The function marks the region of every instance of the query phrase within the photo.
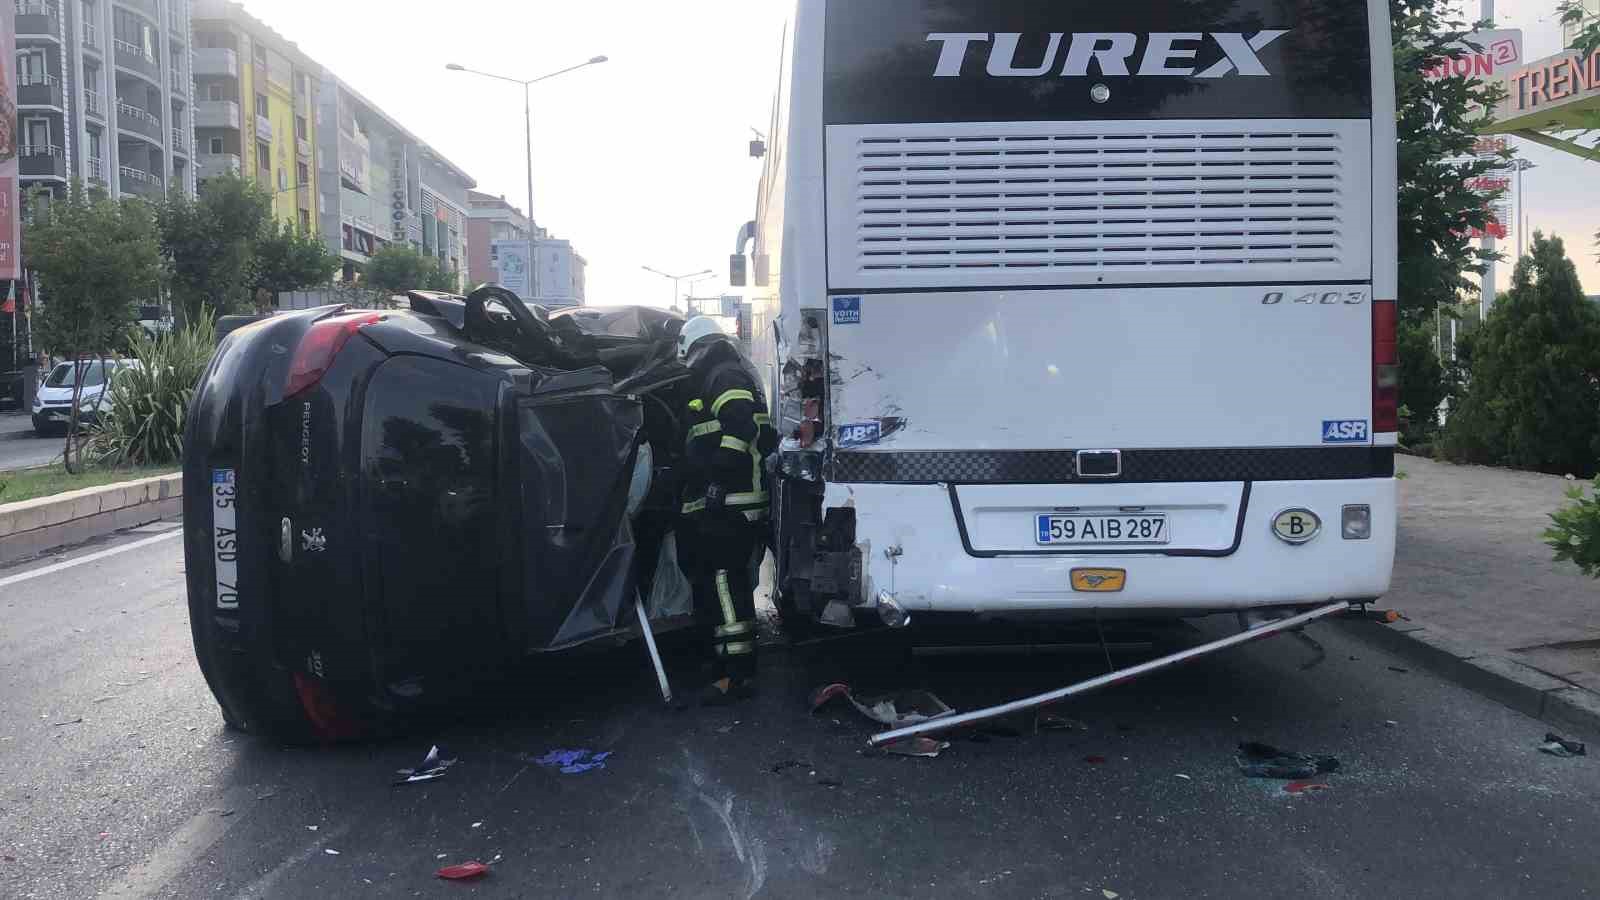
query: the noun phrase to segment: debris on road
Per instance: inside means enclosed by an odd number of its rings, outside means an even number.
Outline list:
[[[563,774],[581,774],[592,770],[605,768],[606,760],[612,755],[612,751],[597,752],[587,749],[554,749],[543,756],[530,760],[535,764],[548,768],[556,768]]]
[[[1310,792],[1332,789],[1330,785],[1324,782],[1318,782],[1306,780],[1295,780],[1286,784],[1283,789],[1286,793],[1297,795]]]
[[[1396,720],[1385,720],[1384,725],[1391,728],[1397,727],[1398,723]]]
[[[1391,666],[1386,667],[1391,671],[1399,673],[1408,673],[1409,669],[1404,667],[1396,666]]]
[[[1308,779],[1320,774],[1336,772],[1340,764],[1335,756],[1314,756],[1293,751],[1284,750],[1258,742],[1241,742],[1236,759],[1242,773],[1249,777],[1280,779]]]
[[[341,855],[341,851],[335,849],[329,848],[324,848],[324,853],[327,855],[336,856]]]
[[[1542,752],[1555,756],[1562,757],[1586,756],[1586,745],[1578,741],[1565,739],[1554,733],[1547,733],[1538,748]]]
[[[1121,896],[1118,892],[1108,889],[1102,889],[1101,892],[1105,900],[1116,900]]]
[[[73,719],[51,723],[56,727],[83,723],[82,722],[84,721],[81,716]]]
[[[950,747],[950,742],[923,737],[913,737],[906,739],[885,744],[881,749],[885,752],[896,755],[924,758],[935,758],[942,752]]]
[[[1096,754],[1084,756],[1083,760],[1085,763],[1093,765],[1101,765],[1107,763],[1107,757],[1101,755]]]
[[[815,689],[810,698],[811,711],[815,712],[837,698],[844,697],[862,715],[880,724],[897,727],[920,723],[953,714],[954,710],[930,692],[923,690],[912,690],[882,696],[857,698],[847,684],[834,683]]]
[[[789,769],[800,768],[811,770],[814,768],[810,763],[792,759],[781,761],[771,767],[772,774],[779,774]]]
[[[1175,777],[1181,779],[1188,781],[1192,781],[1192,777],[1190,775],[1183,773],[1175,773]]]
[[[453,880],[465,880],[479,877],[489,872],[489,866],[477,861],[470,861],[463,863],[444,867],[437,870],[436,876],[442,879]]]
[[[398,774],[406,777],[394,783],[397,785],[416,783],[435,780],[444,776],[447,770],[457,762],[455,758],[447,759],[442,759],[438,745],[433,745],[420,766],[413,769],[406,769],[398,770]]]

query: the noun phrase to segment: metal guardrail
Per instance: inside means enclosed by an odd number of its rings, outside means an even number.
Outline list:
[[[54,85],[59,81],[56,77],[47,73],[25,73],[18,76],[18,86],[50,85]]]
[[[159,177],[151,173],[135,168],[124,165],[119,167],[119,171],[122,176],[140,182],[153,185],[159,185],[161,182]]]
[[[154,125],[158,126],[162,123],[159,118],[146,110],[129,104],[119,99],[117,104],[119,113],[125,114],[133,118],[139,119]]]
[[[19,150],[19,155],[25,157],[47,156],[58,157],[64,154],[64,148],[53,144],[43,145],[23,145]]]

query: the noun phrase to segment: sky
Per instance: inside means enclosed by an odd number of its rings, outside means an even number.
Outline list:
[[[559,237],[568,238],[588,261],[588,302],[669,304],[673,282],[643,271],[643,265],[678,275],[710,269],[717,275],[694,285],[696,296],[714,296],[726,290],[727,261],[741,224],[753,217],[760,162],[746,153],[752,127],[766,130],[777,73],[777,54],[787,0],[695,0],[685,3],[609,0],[514,2],[510,0],[243,0],[245,7],[469,173],[483,190],[525,206],[526,184],[520,87],[444,69],[447,62],[519,78],[535,77],[604,54],[611,61],[556,77],[533,88],[535,218]],[[1522,154],[1539,167],[1525,174],[1525,211],[1535,227],[1564,236],[1588,293],[1600,293],[1600,263],[1595,259],[1594,232],[1600,228],[1600,165],[1519,141]],[[1497,0],[1499,24],[1524,29],[1525,57],[1533,60],[1560,49],[1554,0]],[[1501,265],[1498,281],[1509,282],[1511,265]]]

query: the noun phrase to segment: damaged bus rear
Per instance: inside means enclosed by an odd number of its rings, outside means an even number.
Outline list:
[[[753,235],[755,353],[772,379],[774,413],[786,436],[773,473],[779,597],[787,619],[841,625],[879,618],[896,625],[920,614],[1182,616],[1375,599],[1389,587],[1396,532],[1396,159],[1388,9],[1382,0],[1060,0],[801,0],[788,26]]]

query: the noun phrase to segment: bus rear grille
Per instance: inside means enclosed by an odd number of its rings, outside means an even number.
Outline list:
[[[830,266],[836,287],[924,286],[943,282],[1009,284],[1080,282],[1271,280],[1369,277],[1370,259],[1367,122],[1335,121],[1238,130],[1238,123],[1126,123],[978,126],[834,126],[829,135]]]

